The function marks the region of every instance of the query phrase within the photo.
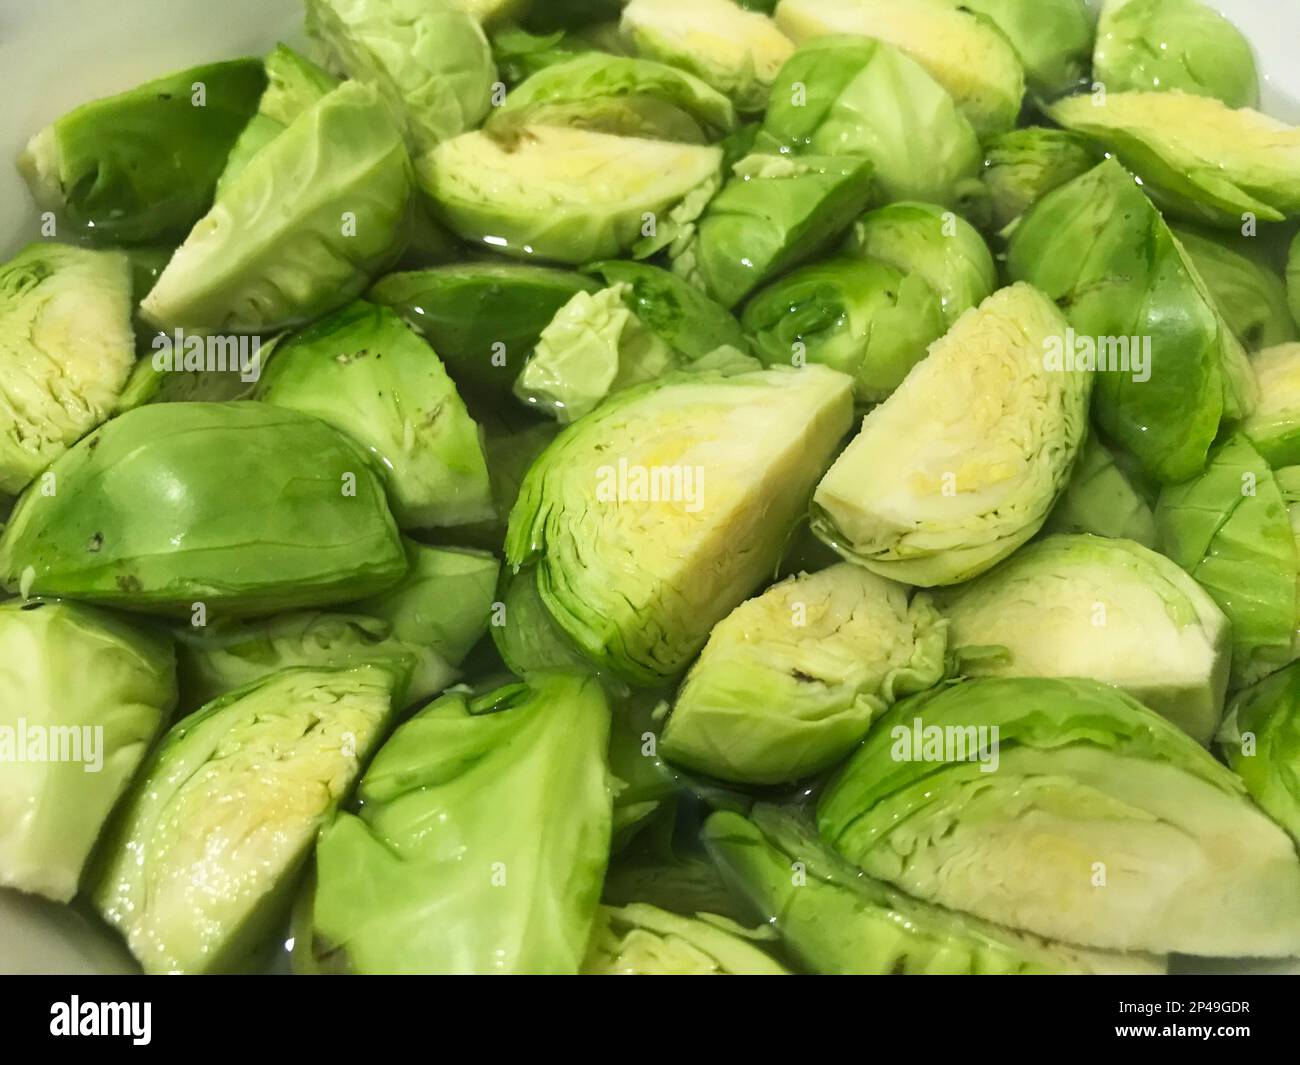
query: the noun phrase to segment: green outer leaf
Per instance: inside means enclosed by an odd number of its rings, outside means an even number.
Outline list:
[[[985,148],[986,159],[982,179],[990,195],[993,226],[1007,236],[1006,229],[1048,193],[1092,169],[1099,160],[1086,138],[1068,131],[1044,127],[1030,126],[1001,134],[987,142]]]
[[[1300,844],[1300,663],[1294,663],[1239,693],[1231,705],[1218,739],[1220,747],[1230,766],[1242,779],[1251,797]]]
[[[1094,435],[1090,435],[1081,449],[1069,482],[1044,526],[1048,532],[1075,533],[1091,533],[1099,536],[1131,540],[1147,548],[1154,548],[1156,543],[1155,521],[1151,506],[1116,463],[1113,455]]]
[[[1300,464],[1300,343],[1287,343],[1258,352],[1252,361],[1261,386],[1261,401],[1252,414],[1242,425],[1243,432],[1273,469]]]
[[[1272,269],[1229,246],[1224,239],[1217,239],[1183,226],[1173,226],[1173,231],[1184,251],[1200,275],[1224,320],[1245,349],[1252,353],[1281,344],[1294,341],[1300,336],[1289,311],[1285,283]]]
[[[725,919],[709,913],[687,918],[642,902],[618,908],[602,906],[583,971],[585,975],[789,975],[788,971],[743,936],[744,930],[731,931]]]

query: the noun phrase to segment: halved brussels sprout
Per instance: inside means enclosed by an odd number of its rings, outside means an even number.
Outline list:
[[[407,235],[413,184],[411,169],[399,131],[372,90],[351,81],[334,90],[304,112],[246,164],[177,251],[140,308],[145,319],[157,328],[256,333],[299,323],[346,304],[365,288],[371,275],[390,263],[399,253]]]
[[[674,271],[697,285],[726,307],[732,308],[761,285],[826,248],[868,204],[873,194],[870,162],[857,157],[786,156],[754,154],[736,163],[730,178],[695,222],[687,225],[670,249]]]
[[[716,179],[722,156],[721,148],[618,136],[572,128],[537,126],[512,131],[508,137],[481,132],[469,133],[445,142],[418,163],[420,182],[449,226],[461,236],[506,254],[580,264],[621,254],[659,224],[657,220],[698,187]]]
[[[428,528],[466,524],[491,518],[495,514],[486,463],[477,427],[434,351],[404,324],[393,310],[358,300],[305,329],[279,348],[263,375],[255,397],[269,404],[317,417],[352,437],[376,458],[386,480],[393,514],[402,528]]]
[[[1260,400],[1253,413],[1242,425],[1242,430],[1269,465],[1275,468],[1300,464],[1300,343],[1286,343],[1260,352],[1251,360],[1260,384]]]
[[[1188,572],[1222,608],[1232,625],[1233,649],[1232,680],[1235,688],[1289,662],[1297,619],[1297,550],[1286,503],[1268,465],[1244,435],[1236,433],[1212,451],[1207,469],[1196,479],[1163,489],[1155,513],[1161,551]]]
[[[0,661],[4,662],[5,694],[0,703],[0,884],[67,902],[76,894],[86,860],[107,818],[175,706],[177,692],[171,642],[92,607],[56,602],[0,603]]]
[[[980,234],[964,219],[938,205],[915,202],[899,202],[870,212],[856,222],[845,241],[844,253],[857,257],[879,260],[909,275],[921,277],[938,296],[943,314],[949,326],[968,310],[975,307],[992,294],[998,284],[996,267],[991,253]]]
[[[1300,844],[1300,663],[1295,663],[1277,672],[1238,694],[1231,705],[1218,738],[1219,745],[1230,767],[1240,776],[1252,798]]]
[[[757,946],[744,934],[746,930],[713,913],[686,917],[641,902],[622,907],[602,906],[598,911],[595,930],[581,972],[586,975],[789,975],[788,971]]]
[[[510,92],[502,106],[495,109],[486,126],[508,133],[510,128],[532,124],[568,126],[616,134],[703,143],[714,141],[732,131],[736,123],[735,111],[729,99],[689,73],[656,61],[593,52],[544,67]]]
[[[1290,840],[1247,799],[1241,781],[1181,730],[1114,687],[1083,679],[1001,678],[970,681],[905,700],[877,723],[863,744],[821,796],[816,813],[821,835],[851,863],[919,898],[1053,939],[1106,950],[1183,953],[1212,957],[1289,957],[1300,951],[1300,861]]]
[[[676,697],[658,748],[669,762],[724,780],[753,785],[798,781],[838,762],[861,741],[873,721],[899,697],[927,689],[943,677],[946,626],[924,592],[909,601],[909,589],[846,562],[824,570],[787,579],[738,607],[716,625]]]
[[[135,360],[135,341],[131,321],[131,269],[127,257],[119,252],[98,252],[57,244],[32,244],[0,268],[0,493],[16,493],[85,434],[110,417],[128,383]]]
[[[342,813],[322,832],[317,851],[317,882],[310,906],[309,950],[323,969],[361,973],[578,973],[596,914],[608,854],[611,819],[606,757],[610,714],[598,682],[575,675],[550,673],[473,698],[463,690],[448,693],[401,726],[380,751],[359,786],[360,814]]]
[[[191,68],[138,86],[130,91],[80,106],[34,136],[17,162],[37,204],[74,230],[76,235],[97,243],[141,243],[180,238],[210,205],[216,182],[237,139],[255,112],[267,80],[260,61],[239,59]]]
[[[1257,107],[1259,98],[1258,76],[1251,45],[1231,21],[1201,0],[1106,0],[1099,21],[1093,63],[1093,77],[1110,92],[1174,90],[1218,98],[1230,107]]]
[[[529,471],[511,518],[505,556],[519,582],[535,582],[538,610],[590,660],[631,683],[652,688],[679,673],[705,642],[711,628],[773,572],[815,480],[848,430],[851,417],[851,381],[845,376],[815,365],[799,371],[764,371],[727,377],[704,374],[676,377],[611,397],[596,411],[564,431]],[[506,630],[524,624],[507,606]],[[537,629],[532,621],[518,639],[528,639]],[[496,627],[498,642],[509,642],[509,632]]]
[[[1173,232],[1201,276],[1222,316],[1244,348],[1251,353],[1297,340],[1297,330],[1289,309],[1285,284],[1273,268],[1230,245],[1225,238],[1208,236],[1184,226],[1174,226]]]
[[[339,669],[288,669],[231,693],[176,724],[149,760],[140,783],[105,843],[104,859],[92,897],[99,912],[124,935],[133,953],[149,973],[223,972],[239,965],[274,933],[287,914],[296,877],[310,853],[318,831],[346,796],[393,715],[393,695],[405,681],[404,667],[390,662]]]
[[[1226,228],[1239,229],[1248,216],[1263,221],[1279,221],[1300,212],[1300,129],[1245,107],[1234,111],[1217,99],[1177,91],[1107,93],[1103,96],[1070,96],[1047,109],[1051,119],[1096,141],[1141,177],[1148,192],[1161,208],[1180,216]]]
[[[981,137],[1009,129],[1016,124],[1025,90],[1025,71],[1006,35],[988,22],[944,0],[781,0],[774,15],[777,26],[797,43],[832,34],[850,34],[875,38],[897,47],[921,64],[954,98]]]
[[[421,152],[480,124],[490,110],[496,73],[490,46],[479,23],[454,0],[306,0],[307,31],[328,50],[335,65],[377,90],[396,121],[404,125],[413,152]]]
[[[1041,199],[1017,226],[1008,247],[1007,264],[1011,277],[1033,283],[1066,308],[1071,328],[1058,354],[1065,362],[1097,372],[1096,419],[1112,440],[1134,455],[1150,476],[1164,483],[1176,483],[1200,473],[1224,418],[1241,417],[1253,407],[1258,389],[1247,357],[1220,314],[1196,268],[1131,175],[1113,158]]]
[[[621,28],[640,54],[686,69],[732,99],[740,111],[752,113],[764,111],[773,82],[795,47],[765,14],[747,11],[730,0],[630,0],[623,9]]]
[[[865,37],[835,36],[811,40],[800,47],[780,71],[763,125],[763,133],[785,151],[823,155],[855,155],[870,159],[877,188],[886,202],[921,199],[955,206],[977,191],[982,155],[976,133],[945,89],[917,62],[891,45]]]
[[[939,297],[920,275],[904,273],[875,259],[841,256],[802,267],[757,293],[746,305],[742,318],[760,359],[769,366],[821,363],[853,376],[857,400],[871,404],[887,398],[925,354],[928,346],[945,332],[947,324]]]
[[[1003,133],[987,142],[983,181],[989,193],[993,226],[1002,232],[1048,193],[1094,168],[1099,160],[1086,138],[1068,131],[1032,126]]]
[[[960,319],[888,399],[868,414],[860,431],[817,486],[813,507],[813,531],[846,558],[890,578],[922,586],[954,584],[978,575],[1012,553],[1040,529],[1065,484],[1086,431],[1091,375],[1077,369],[1051,367],[1044,353],[1065,333],[1066,323],[1050,300],[1029,285],[1018,284],[997,292]]]
[[[715,812],[704,825],[703,835],[727,882],[777,928],[787,949],[809,970],[823,975],[984,975],[1089,973],[1155,974],[1165,971],[1159,959],[1100,953],[1048,942],[915,900],[865,875],[842,860],[795,814],[767,804],[758,804],[747,819],[733,812]]]
[[[1056,535],[1027,546],[990,573],[939,598],[938,605],[950,623],[950,644],[966,676],[1087,677],[1118,686],[1201,742],[1208,745],[1222,716],[1232,642],[1228,621],[1213,599],[1174,562],[1132,541],[1085,535]]]
[[[1114,455],[1094,435],[1090,435],[1081,449],[1069,482],[1044,527],[1050,532],[1083,533],[1130,540],[1148,548],[1156,547],[1155,521],[1150,501],[1117,462]]]
[[[50,495],[35,483],[20,499],[0,541],[0,572],[9,588],[27,595],[65,596],[148,612],[189,615],[202,604],[212,619],[344,602],[379,591],[402,577],[408,564],[380,482],[368,456],[345,436],[316,418],[254,402],[156,404],[129,411],[96,430],[54,463],[49,472]]]
[[[368,291],[367,300],[393,308],[431,344],[459,388],[491,397],[508,395],[526,358],[557,311],[578,293],[598,291],[598,283],[577,273],[531,265],[483,262],[449,265],[385,276]]]

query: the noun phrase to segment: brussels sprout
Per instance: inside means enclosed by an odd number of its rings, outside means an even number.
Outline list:
[[[490,111],[496,72],[489,43],[477,21],[454,0],[307,0],[307,31],[328,50],[335,65],[376,90],[397,122],[403,124],[414,152],[422,152],[479,124]]]
[[[905,700],[882,718],[821,797],[816,814],[821,835],[848,861],[916,897],[1040,935],[1099,949],[1239,957],[1293,956],[1300,950],[1300,861],[1290,840],[1246,799],[1241,781],[1185,733],[1116,688],[1085,679],[1000,678],[970,681]]]
[[[92,898],[97,909],[124,937],[145,970],[152,973],[195,973],[225,971],[239,965],[273,933],[287,914],[294,882],[321,828],[348,793],[391,718],[394,693],[404,684],[404,666],[390,662],[339,669],[287,669],[225,696],[176,724],[149,760],[141,782],[109,836]]]
[[[703,645],[712,626],[746,598],[774,570],[814,482],[847,431],[852,416],[850,379],[819,366],[796,371],[764,371],[727,377],[703,374],[678,377],[611,397],[597,411],[564,431],[530,470],[511,516],[505,556],[518,582],[534,582],[537,610],[592,662],[631,683],[652,688],[679,673]],[[500,646],[531,637],[507,602],[506,626],[492,630]],[[504,652],[513,669],[528,667]]]
[[[892,204],[868,213],[855,223],[845,242],[844,253],[857,257],[879,260],[909,275],[915,275],[924,280],[939,298],[943,314],[950,327],[966,311],[977,306],[997,288],[997,272],[991,253],[980,234],[961,217],[934,204],[905,202]]]
[[[0,493],[17,493],[83,435],[110,417],[129,379],[135,358],[131,316],[131,268],[126,256],[118,252],[98,252],[55,244],[32,244],[0,268]]]
[[[1043,354],[1052,339],[1063,336],[1066,324],[1053,304],[1031,286],[1020,284],[999,291],[963,317],[884,403],[867,414],[860,431],[817,486],[813,507],[813,531],[845,557],[887,577],[922,586],[954,584],[978,575],[1015,551],[1041,528],[1065,484],[1086,431],[1091,376],[1079,370],[1049,368]]]
[[[598,683],[577,675],[539,674],[526,684],[511,684],[476,698],[453,690],[400,727],[380,751],[359,786],[360,814],[341,813],[322,833],[317,851],[317,884],[311,906],[311,951],[326,969],[364,973],[576,973],[581,966],[596,912],[608,854],[611,816],[606,764],[609,712]]]
[[[1273,269],[1228,245],[1226,241],[1205,235],[1185,227],[1174,226],[1173,232],[1199,273],[1228,326],[1247,351],[1254,352],[1297,340],[1297,331],[1288,306],[1285,284]]]
[[[308,108],[243,168],[177,251],[141,307],[146,321],[160,328],[257,333],[300,323],[343,305],[361,293],[371,276],[393,260],[405,242],[412,189],[411,167],[399,134],[375,93],[357,83],[345,83]]]
[[[1254,412],[1243,424],[1242,430],[1270,466],[1279,467],[1300,464],[1300,343],[1287,343],[1259,352],[1251,361],[1260,382],[1260,400]]]
[[[34,136],[17,162],[39,207],[51,211],[78,236],[100,244],[140,243],[181,237],[210,205],[216,183],[236,140],[254,113],[267,80],[261,63],[254,59],[241,59],[191,68],[147,83],[125,93],[80,106]]]
[[[1163,965],[1153,959],[1104,954],[1050,943],[912,899],[866,876],[841,859],[792,813],[760,803],[747,819],[731,812],[716,812],[704,825],[705,842],[721,867],[725,879],[778,929],[785,946],[806,969],[825,975],[990,975],[1079,973],[1088,972],[1147,974],[1163,972]],[[801,881],[791,874],[796,867],[805,874]]]
[[[418,163],[420,181],[450,227],[461,236],[507,254],[577,264],[618,255],[630,248],[650,223],[701,185],[716,178],[722,155],[720,148],[617,136],[573,128],[538,126],[512,132],[509,139],[476,131],[443,143]]]
[[[1094,436],[1089,436],[1082,447],[1066,488],[1044,527],[1050,532],[1081,533],[1130,540],[1148,548],[1156,547],[1155,521],[1150,502],[1117,463],[1113,454]]]
[[[619,908],[602,906],[598,912],[594,933],[582,971],[585,975],[789,975],[788,971],[746,938],[744,931],[719,916],[706,913],[687,918],[643,903]]]
[[[494,263],[468,263],[388,275],[368,290],[367,300],[393,308],[431,344],[461,389],[491,397],[508,395],[523,363],[551,319],[576,293],[597,291],[600,285],[580,274],[538,266]]]
[[[1237,433],[1212,451],[1207,468],[1198,478],[1163,490],[1155,513],[1161,551],[1189,573],[1215,599],[1231,622],[1233,639],[1232,682],[1238,687],[1289,661],[1297,617],[1297,549],[1284,498],[1267,464],[1245,436]]]
[[[273,405],[315,416],[350,435],[376,457],[387,481],[392,512],[402,528],[427,528],[471,523],[494,516],[487,466],[477,428],[433,349],[404,325],[395,311],[359,300],[305,329],[280,348],[261,379],[256,398]]]
[[[1112,159],[1044,197],[1017,225],[1007,253],[1009,275],[1035,284],[1066,309],[1071,328],[1059,353],[1066,363],[1097,370],[1096,419],[1116,443],[1134,455],[1152,478],[1172,484],[1199,473],[1224,418],[1243,415],[1254,405],[1257,387],[1245,353],[1223,320],[1193,263],[1130,175]]]
[[[988,142],[983,180],[989,194],[993,226],[1003,231],[1048,193],[1092,169],[1099,160],[1085,138],[1067,131],[1032,126],[1003,133]]]
[[[802,267],[757,293],[746,305],[742,318],[761,360],[768,365],[800,365],[805,361],[827,365],[854,377],[855,394],[860,402],[873,403],[887,398],[948,326],[938,297],[922,277],[905,273],[876,260],[839,257]]]
[[[774,15],[777,26],[798,44],[835,33],[872,37],[897,47],[921,64],[953,97],[979,135],[984,136],[1013,128],[1020,111],[1025,85],[1025,71],[1007,37],[990,23],[944,0],[781,0]]]
[[[1100,16],[1093,62],[1094,79],[1111,92],[1175,90],[1217,98],[1230,107],[1256,107],[1260,96],[1254,55],[1247,40],[1227,18],[1199,0],[1106,0]]]
[[[732,99],[739,110],[750,114],[764,111],[772,83],[795,48],[767,16],[740,8],[733,0],[630,0],[623,10],[621,28],[640,54],[686,69]]]
[[[1262,221],[1279,221],[1300,212],[1300,130],[1248,108],[1233,110],[1216,99],[1174,91],[1108,93],[1103,96],[1071,96],[1047,109],[1051,119],[1094,140],[1142,177],[1146,190],[1162,209],[1185,218],[1237,230],[1247,215]]]
[[[86,860],[106,819],[177,702],[174,660],[170,642],[92,607],[56,602],[0,603],[0,661],[4,662],[5,693],[0,705],[0,884],[67,902],[76,894]]]
[[[956,205],[977,189],[982,153],[974,130],[949,95],[916,61],[889,45],[864,37],[836,36],[812,40],[800,47],[780,71],[762,132],[787,151],[827,155],[852,154],[870,159],[877,187],[885,201],[918,199]]]
[[[691,74],[658,62],[592,52],[545,67],[509,93],[503,106],[495,109],[486,126],[508,134],[510,129],[531,124],[568,126],[616,134],[703,143],[719,139],[736,127],[735,110],[728,99]]]
[[[695,284],[730,309],[763,284],[823,250],[836,239],[872,198],[871,163],[858,157],[784,156],[755,154],[735,164],[732,176],[698,219],[682,233],[670,251],[674,271]]]
[[[49,471],[50,495],[34,484],[19,501],[0,541],[0,571],[9,587],[28,595],[66,596],[168,615],[191,615],[200,606],[215,616],[248,615],[343,602],[379,591],[404,576],[407,564],[397,530],[385,503],[382,484],[367,455],[341,433],[314,418],[257,402],[152,404],[125,413],[92,433],[53,464]]]
[[[908,603],[908,589],[843,562],[815,574],[787,579],[735,609],[714,628],[705,647],[684,681],[662,735],[660,750],[669,761],[723,780],[749,784],[796,782],[836,763],[861,741],[872,721],[901,696],[924,690],[938,682],[944,673],[945,625],[924,593]]]
[[[1057,535],[1029,545],[988,574],[939,598],[939,606],[950,622],[950,641],[963,673],[969,676],[1087,677],[1115,685],[1177,725],[1201,743],[1209,744],[1222,715],[1232,641],[1227,619],[1211,597],[1172,561],[1134,542],[1086,535]]]
[[[1300,663],[1295,663],[1275,673],[1239,694],[1232,703],[1218,738],[1219,744],[1230,766],[1241,778],[1252,798],[1300,844],[1300,724]]]

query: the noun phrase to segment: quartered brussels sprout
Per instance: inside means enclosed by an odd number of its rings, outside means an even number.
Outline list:
[[[4,698],[0,702],[0,884],[67,902],[76,894],[84,866],[100,831],[177,702],[174,658],[170,641],[93,607],[58,602],[0,603],[0,660],[3,664]]]
[[[208,208],[228,154],[255,111],[267,79],[260,62],[254,59],[240,59],[191,68],[144,84],[130,91],[80,106],[34,136],[17,162],[39,207],[56,215],[56,223],[71,229],[77,237],[104,244],[130,244],[181,238]]]
[[[1249,242],[1243,240],[1232,246],[1226,237],[1207,235],[1184,226],[1174,226],[1173,230],[1187,256],[1195,266],[1226,322],[1247,352],[1254,352],[1297,340],[1297,330],[1289,309],[1285,284],[1272,267],[1246,251]]]
[[[263,375],[255,397],[270,404],[317,417],[349,435],[374,456],[386,479],[392,512],[402,528],[426,528],[467,524],[492,518],[494,511],[487,468],[477,427],[434,351],[404,324],[393,310],[358,300],[305,329],[279,348]]]
[[[1217,99],[1175,91],[1106,93],[1100,96],[1078,95],[1064,99],[1047,109],[1051,118],[1066,128],[1084,134],[1115,155],[1142,178],[1147,191],[1161,208],[1180,217],[1238,230],[1248,218],[1275,222],[1300,213],[1300,129],[1245,107],[1234,111]]]
[[[1209,4],[1196,0],[1106,0],[1101,12],[1093,61],[1093,78],[1110,92],[1137,91],[1181,91],[1220,99],[1229,107],[1257,107],[1259,98],[1259,83],[1253,52],[1247,40],[1232,23]]]
[[[1146,975],[1164,972],[1163,962],[1153,958],[1107,954],[1048,942],[916,900],[866,876],[837,856],[798,816],[774,806],[758,804],[748,819],[732,812],[715,812],[704,825],[704,838],[729,884],[779,931],[784,947],[808,970],[823,975],[1003,975],[1096,973]]]
[[[1239,694],[1233,701],[1218,737],[1219,745],[1230,766],[1241,778],[1252,799],[1300,844],[1300,744],[1300,662],[1275,673]]]
[[[872,196],[871,163],[857,156],[787,156],[754,154],[734,165],[733,174],[696,221],[686,224],[669,249],[674,271],[695,284],[730,309],[763,284],[828,247],[866,207]]]
[[[135,359],[135,340],[131,325],[132,283],[129,259],[120,252],[86,250],[60,244],[32,244],[0,268],[0,493],[17,493],[83,435],[110,417],[127,385]]]
[[[441,144],[418,163],[420,182],[445,222],[460,236],[506,254],[578,264],[619,255],[668,218],[668,212],[700,186],[715,181],[722,159],[721,148],[619,136],[575,128],[534,126],[495,135],[485,132],[468,133]]]
[[[1156,547],[1155,519],[1145,485],[1135,481],[1117,462],[1111,451],[1091,434],[1082,447],[1066,488],[1049,517],[1045,527],[1049,532],[1080,533],[1130,540],[1148,548]]]
[[[938,295],[919,274],[905,273],[875,259],[840,256],[803,266],[758,292],[748,302],[741,317],[760,359],[769,366],[821,363],[853,376],[856,397],[863,403],[885,400],[924,356],[928,346],[945,332],[948,324]]]
[[[1260,352],[1251,360],[1260,384],[1260,399],[1253,413],[1242,425],[1242,430],[1269,465],[1275,468],[1300,464],[1300,343],[1286,343]]]
[[[1092,169],[1099,161],[1096,153],[1082,136],[1063,130],[1032,126],[1006,132],[991,139],[986,146],[986,160],[982,178],[988,192],[993,226],[1003,231],[1048,193]]]
[[[164,330],[268,332],[305,321],[343,305],[360,294],[373,274],[392,262],[406,241],[413,188],[411,169],[400,134],[375,92],[351,81],[340,86],[301,113],[228,183],[208,214],[196,224],[141,306],[146,321]]]
[[[1025,69],[1005,34],[989,22],[963,9],[946,0],[780,0],[774,15],[777,26],[797,43],[833,34],[858,35],[878,39],[899,48],[921,64],[951,94],[979,135],[984,136],[1012,128],[1019,114],[1025,87]]]
[[[393,308],[431,344],[460,389],[489,397],[507,396],[525,360],[556,313],[578,293],[598,291],[599,283],[578,273],[531,265],[486,262],[457,264],[386,275],[367,292],[368,301]]]
[[[1233,642],[1228,620],[1212,598],[1172,561],[1132,541],[1087,535],[1056,535],[1031,544],[987,574],[939,598],[939,607],[950,623],[950,643],[961,672],[968,676],[1087,677],[1117,686],[1206,745],[1220,722]]]
[[[787,579],[738,607],[716,626],[678,693],[659,746],[668,761],[719,779],[754,785],[798,781],[838,762],[861,741],[872,721],[901,696],[924,690],[938,682],[944,673],[945,625],[924,592],[909,601],[908,589],[848,563]]]
[[[413,151],[421,152],[478,125],[490,110],[496,74],[490,46],[479,23],[454,0],[306,0],[308,33],[323,44],[335,65],[352,77],[373,87],[405,130]]]
[[[1066,309],[1071,329],[1056,354],[1058,362],[1096,372],[1097,390],[1094,416],[1113,441],[1137,457],[1147,474],[1163,483],[1176,483],[1199,473],[1224,418],[1241,417],[1253,407],[1258,389],[1244,351],[1224,321],[1197,269],[1131,175],[1116,161],[1111,159],[1040,200],[1016,227],[1006,256],[1010,276],[1036,285]]]
[[[1043,353],[1065,333],[1066,323],[1050,300],[1028,285],[1020,284],[1001,290],[964,315],[885,402],[868,413],[861,429],[817,487],[813,503],[813,531],[846,558],[892,579],[923,586],[953,584],[974,577],[1009,555],[1039,531],[1066,482],[1086,431],[1092,376],[1082,370],[1049,367]]]
[[[892,46],[866,37],[834,36],[814,39],[800,47],[780,71],[763,124],[763,135],[786,151],[819,155],[857,155],[871,160],[876,187],[886,201],[923,200],[956,206],[977,192],[982,155],[976,133],[950,96],[918,62]]]
[[[964,313],[991,295],[998,284],[996,267],[987,245],[977,231],[965,220],[938,205],[915,202],[899,202],[869,212],[854,224],[845,241],[844,252],[855,257],[878,260],[903,272],[923,279],[938,297],[945,320],[950,326]]]
[[[1189,573],[1218,603],[1231,622],[1233,642],[1232,682],[1237,687],[1289,662],[1297,620],[1297,550],[1286,503],[1267,463],[1244,435],[1236,434],[1216,447],[1203,474],[1185,483],[1163,489],[1155,512],[1160,550]]]
[[[317,965],[327,971],[394,974],[473,973],[578,973],[596,915],[609,847],[611,813],[606,758],[610,714],[598,682],[575,675],[549,673],[475,697],[461,690],[448,693],[401,726],[382,748],[359,785],[360,813],[341,813],[323,832],[317,850],[317,873],[307,945]]]
[[[520,651],[537,645],[552,626],[573,648],[601,668],[633,684],[652,688],[680,673],[706,641],[711,628],[773,572],[816,479],[850,426],[852,382],[842,374],[812,365],[800,371],[769,370],[726,377],[704,374],[676,377],[611,397],[596,411],[565,430],[530,469],[510,519],[505,558],[514,575],[510,581],[535,607],[516,613],[508,595],[504,627],[492,629],[508,663],[517,671],[548,665],[547,657],[532,662]]]
[[[745,930],[735,926],[725,918],[706,913],[687,918],[648,904],[636,903],[623,907],[602,906],[597,914],[595,931],[581,972],[586,975],[789,975],[788,971],[745,936]]]
[[[345,436],[316,418],[258,403],[168,403],[135,408],[99,428],[54,463],[48,472],[49,493],[37,482],[20,499],[0,541],[0,573],[9,588],[27,595],[64,596],[155,613],[190,616],[201,605],[211,618],[257,614],[344,602],[380,591],[405,575],[407,561],[379,479],[368,456]]]
[[[630,0],[622,11],[621,28],[639,54],[686,69],[732,99],[741,112],[760,112],[765,108],[771,86],[795,47],[765,14],[745,10],[730,0]]]
[[[273,935],[287,915],[296,879],[320,830],[346,796],[391,719],[394,695],[404,684],[405,665],[377,663],[338,669],[310,668],[285,670],[227,695],[177,723],[150,758],[139,785],[107,838],[92,897],[97,910],[124,935],[134,955],[149,973],[209,973],[238,968]]]
[[[851,863],[918,898],[1049,938],[1106,950],[1182,953],[1211,957],[1286,957],[1300,952],[1300,860],[1290,839],[1247,799],[1241,780],[1178,728],[1115,688],[1085,679],[1005,678],[970,681],[905,700],[884,717],[822,795],[816,811],[821,836]]]
[[[540,69],[508,94],[503,105],[494,110],[487,127],[508,133],[510,128],[532,124],[566,126],[631,136],[668,139],[700,144],[715,141],[734,130],[736,122],[735,110],[729,99],[689,73],[656,61],[590,52]]]

